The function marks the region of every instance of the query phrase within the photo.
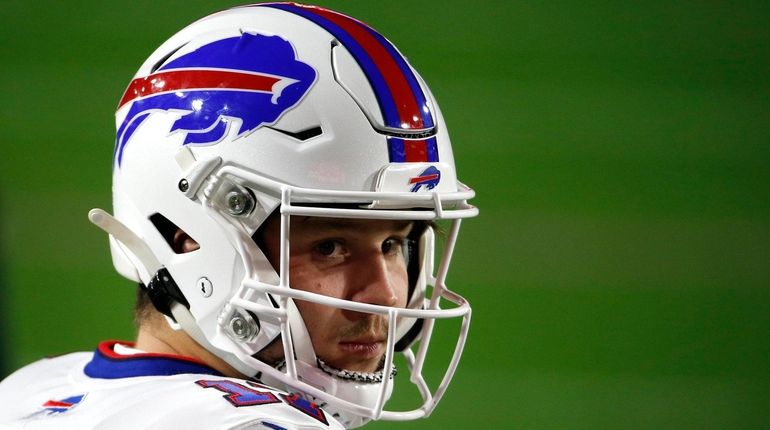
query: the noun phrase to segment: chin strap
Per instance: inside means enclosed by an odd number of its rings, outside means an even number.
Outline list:
[[[189,309],[179,303],[172,303],[170,309],[172,315],[186,333],[205,349],[214,353],[221,358],[228,364],[243,375],[253,375],[254,369],[250,368],[239,360],[231,353],[226,352],[212,345],[205,336],[195,320]]]
[[[213,346],[206,338],[189,309],[189,303],[186,299],[166,268],[162,266],[152,251],[143,240],[126,226],[105,211],[97,208],[90,211],[88,215],[90,221],[113,237],[119,244],[127,249],[135,258],[141,272],[149,274],[150,278],[143,281],[153,305],[162,313],[167,316],[167,320],[173,329],[177,330],[181,327],[186,333],[207,350],[212,351],[218,351],[218,356],[223,358],[230,366],[244,375],[252,375],[254,371],[244,364],[233,355]]]
[[[148,280],[143,279],[143,283],[150,299],[156,309],[166,316],[175,320],[170,308],[173,303],[179,303],[189,309],[189,303],[166,268],[162,266],[152,251],[140,237],[106,211],[97,208],[90,211],[88,216],[91,222],[109,234],[120,244],[133,254],[144,271],[152,277]],[[172,322],[172,328],[176,328]]]
[[[317,357],[313,348],[309,333],[302,317],[293,299],[289,298],[286,303],[286,310],[294,353],[297,361],[311,364],[317,362]]]
[[[154,277],[146,286],[146,290],[148,295],[156,309],[165,315],[172,318],[177,322],[176,318],[172,315],[171,308],[172,304],[181,304],[188,310],[190,306],[189,303],[166,268],[164,266],[156,272]]]
[[[148,293],[157,309],[167,315],[172,328],[176,325],[181,327],[187,334],[207,350],[214,352],[236,370],[244,375],[253,375],[253,370],[237,359],[235,355],[214,346],[206,338],[189,309],[189,304],[168,272],[160,263],[149,247],[133,231],[102,209],[91,209],[88,220],[109,234],[122,246],[131,253],[140,272],[146,274],[143,281],[148,287]],[[295,367],[292,372],[300,380],[316,387],[332,396],[352,402],[366,407],[375,408],[382,383],[388,383],[385,399],[389,398],[392,391],[392,381],[384,381],[382,377],[367,381],[344,375],[325,365],[316,357],[307,329],[292,299],[287,301],[290,331],[289,348],[293,349],[296,360],[286,360],[286,366]],[[322,406],[325,411],[335,417],[347,428],[361,427],[371,419],[347,411],[343,408],[336,407],[333,402],[328,402],[303,393],[298,393]],[[284,386],[287,390],[296,392],[291,386]],[[396,371],[392,371],[388,379],[392,378]],[[172,324],[172,317],[176,324]],[[273,384],[277,386],[285,384]]]
[[[334,398],[340,399],[374,410],[378,409],[378,399],[383,384],[387,382],[387,391],[385,395],[385,401],[389,398],[392,392],[392,379],[395,374],[395,366],[392,367],[387,381],[385,381],[385,365],[381,370],[370,373],[349,371],[336,368],[327,364],[315,354],[309,334],[300,313],[293,300],[289,299],[286,304],[292,349],[295,359],[286,359],[283,365],[289,368],[294,365],[298,379],[319,389]],[[282,384],[286,390],[300,394],[305,398],[315,403],[349,429],[362,426],[372,419],[352,412],[343,407],[338,407],[333,400],[326,400],[298,391],[290,386]]]

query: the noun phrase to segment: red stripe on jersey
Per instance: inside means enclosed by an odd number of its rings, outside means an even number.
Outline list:
[[[44,407],[55,407],[68,408],[73,406],[73,404],[68,402],[65,402],[50,400],[41,405]]]

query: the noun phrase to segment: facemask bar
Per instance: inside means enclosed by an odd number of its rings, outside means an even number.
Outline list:
[[[281,224],[281,236],[280,275],[277,284],[258,279],[249,268],[239,291],[229,302],[229,307],[247,310],[279,322],[286,360],[285,372],[275,369],[252,357],[253,351],[244,350],[238,343],[232,342],[240,362],[238,368],[242,368],[244,362],[268,376],[279,380],[293,388],[363,417],[390,420],[409,420],[429,415],[443,395],[456,370],[465,343],[470,320],[470,306],[464,298],[446,288],[445,281],[462,218],[475,216],[479,210],[465,202],[475,193],[460,183],[461,190],[453,193],[396,193],[318,190],[289,186],[232,165],[224,166],[208,179],[201,197],[204,207],[225,227],[231,242],[240,243],[246,235],[239,233],[236,224],[217,210],[209,197],[214,197],[219,184],[231,181],[253,189],[258,194],[263,193],[280,198]],[[427,283],[433,286],[427,309],[398,308],[354,302],[290,288],[289,273],[289,218],[296,215],[347,218],[427,220],[450,219],[452,223],[436,278],[432,273],[426,273]],[[290,322],[289,299],[302,300],[353,311],[387,316],[389,324],[383,378],[379,384],[374,404],[363,405],[333,396],[305,381],[294,355],[296,348]],[[421,407],[408,411],[384,411],[393,380],[389,376],[392,369],[395,350],[397,322],[399,318],[423,319],[425,323],[420,331],[420,341],[416,353],[409,348],[403,351],[410,373],[410,380],[417,388],[423,400]],[[421,374],[436,319],[461,318],[461,328],[454,351],[446,372],[434,394]],[[248,290],[272,296],[279,304],[279,308],[270,308],[242,298]],[[362,203],[366,203],[366,208],[358,209],[309,206],[314,203]],[[378,202],[386,202],[388,207],[419,207],[425,210],[377,209]],[[439,306],[442,298],[454,304],[454,308],[442,310]],[[248,259],[248,250],[239,245],[243,258]],[[244,261],[246,267],[250,268],[253,263]]]
[[[282,212],[291,215],[321,216],[345,218],[427,220],[469,218],[478,215],[478,209],[466,202],[475,196],[475,192],[462,184],[458,184],[461,190],[454,192],[425,192],[421,193],[399,192],[322,190],[298,187],[284,184],[232,165],[222,167],[216,174],[219,179],[228,179],[238,182],[244,182],[257,190],[280,198],[282,203]],[[333,209],[333,214],[327,207],[296,206],[292,203],[310,204],[314,203],[367,204],[360,209]],[[378,209],[384,202],[388,203],[387,207],[395,207],[395,203],[409,210],[387,209]],[[411,210],[414,208],[425,208],[426,210]]]
[[[421,332],[421,340],[416,354],[409,348],[403,352],[408,364],[412,382],[417,388],[423,400],[422,407],[409,411],[387,411],[383,409],[392,379],[386,376],[380,384],[374,407],[366,406],[343,400],[332,398],[326,393],[304,383],[298,373],[296,360],[292,359],[294,349],[292,331],[287,318],[281,324],[282,337],[289,340],[283,344],[286,357],[286,374],[281,373],[281,379],[290,378],[290,385],[302,391],[360,415],[374,419],[399,420],[409,420],[429,415],[444,393],[455,372],[461,356],[467,335],[471,313],[470,306],[464,298],[447,289],[444,284],[452,248],[459,230],[460,220],[454,220],[451,232],[433,289],[429,307],[425,309],[398,308],[354,302],[290,288],[290,281],[282,275],[279,286],[252,280],[244,280],[243,287],[280,297],[279,301],[286,304],[286,299],[298,299],[338,308],[359,312],[383,315],[388,317],[389,329],[383,375],[389,375],[392,369],[395,349],[397,322],[399,318],[414,318],[426,320]],[[435,319],[462,318],[461,329],[451,361],[439,386],[433,395],[421,373],[435,321]],[[250,302],[235,298],[231,304],[256,312],[261,310]],[[441,309],[437,306],[442,298],[458,306],[451,309]],[[281,258],[285,263],[280,267],[287,267],[289,249],[283,248]],[[288,223],[289,217],[286,215],[284,223]]]

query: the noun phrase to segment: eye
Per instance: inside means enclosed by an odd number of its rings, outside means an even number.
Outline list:
[[[319,254],[326,257],[331,257],[336,256],[342,252],[342,245],[339,241],[333,240],[326,240],[316,244],[313,249]]]
[[[393,255],[399,253],[401,253],[403,245],[403,240],[395,238],[389,238],[382,243],[381,248],[383,254],[388,255]]]

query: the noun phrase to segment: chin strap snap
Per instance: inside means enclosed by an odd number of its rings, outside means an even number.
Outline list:
[[[171,304],[178,303],[189,309],[190,307],[189,303],[165,267],[161,267],[155,274],[152,279],[145,287],[149,297],[156,309],[160,312],[176,321],[171,312]]]

